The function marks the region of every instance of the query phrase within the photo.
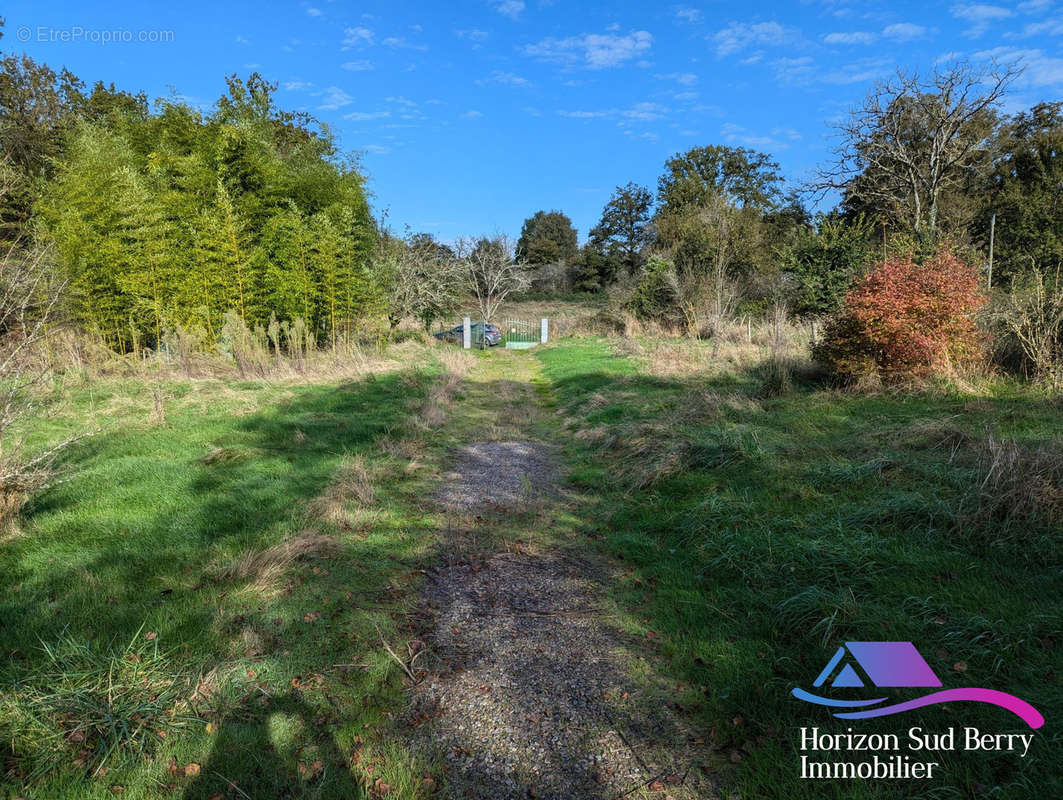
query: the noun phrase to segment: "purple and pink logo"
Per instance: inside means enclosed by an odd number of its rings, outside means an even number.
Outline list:
[[[901,641],[857,642],[852,640],[840,647],[813,683],[814,688],[822,687],[832,675],[831,688],[860,688],[869,685],[879,688],[893,688],[941,687],[942,683],[911,642]],[[1045,724],[1042,714],[1024,700],[1008,693],[982,688],[961,688],[936,691],[912,700],[884,705],[890,699],[886,696],[864,699],[838,699],[820,696],[799,688],[793,688],[793,696],[804,701],[842,710],[833,711],[834,716],[843,719],[863,719],[889,715],[940,703],[966,701],[987,703],[1007,709],[1018,716],[1034,730]]]

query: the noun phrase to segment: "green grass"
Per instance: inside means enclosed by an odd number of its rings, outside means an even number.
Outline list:
[[[0,675],[0,765],[7,797],[110,797],[119,785],[124,797],[239,795],[228,780],[259,797],[356,797],[378,777],[402,788],[429,766],[393,761],[384,737],[375,733],[403,697],[399,668],[383,653],[377,631],[396,637],[395,616],[411,604],[418,570],[432,560],[435,518],[419,509],[426,490],[417,476],[388,482],[404,465],[381,446],[408,433],[438,369],[423,357],[421,366],[347,382],[289,386],[236,381],[169,382],[165,425],[153,421],[151,386],[129,379],[74,387],[65,413],[36,423],[35,441],[54,439],[100,418],[104,432],[75,446],[66,456],[67,479],[30,502],[16,531],[0,541],[0,640],[5,658]],[[117,735],[104,724],[80,730],[72,701],[91,704],[97,718],[136,714],[123,701],[143,680],[110,671],[107,665],[124,659],[130,642],[160,648],[150,665],[159,675],[196,676],[184,697],[193,704],[197,721],[182,720],[183,731],[167,733],[165,720],[144,723],[149,735]],[[371,511],[370,525],[335,525],[314,514],[314,499],[324,494],[339,467],[356,457],[378,477],[374,509],[351,509],[353,516]],[[97,665],[79,684],[68,653],[51,659],[47,648],[81,647],[79,664]],[[312,543],[295,557],[271,566],[269,550],[292,540]],[[43,760],[53,767],[43,783],[28,780]],[[347,769],[356,752],[358,763],[375,771]],[[100,679],[113,683],[115,691],[99,693]],[[172,712],[183,715],[187,703],[174,702]],[[322,550],[314,536],[334,543]],[[45,723],[30,729],[32,716]]]
[[[631,615],[628,624],[655,632],[673,676],[690,686],[685,705],[714,736],[721,762],[742,797],[907,796],[1021,798],[1062,794],[1059,720],[1063,707],[1058,675],[1063,670],[1060,530],[1044,520],[1025,519],[1026,535],[998,543],[991,532],[958,526],[958,511],[978,475],[973,449],[988,428],[1033,447],[1060,438],[1059,407],[1045,398],[1000,382],[978,398],[942,390],[910,394],[850,395],[803,384],[784,396],[761,400],[761,377],[753,372],[656,378],[640,360],[617,355],[605,340],[580,340],[537,352],[565,416],[574,481],[599,499],[584,521],[584,531],[631,567],[615,593]],[[912,640],[947,686],[984,686],[1014,693],[1031,701],[1049,720],[1028,755],[942,755],[944,781],[901,783],[800,781],[796,749],[801,725],[844,731],[845,724],[789,696],[792,687],[809,685],[840,643],[848,640]],[[920,723],[929,731],[970,724],[988,731],[1021,731],[1026,726],[1007,712],[969,703],[861,723],[860,730],[900,732]],[[948,440],[957,430],[969,435],[958,448]]]
[[[452,349],[418,350],[392,372],[318,383],[218,380],[164,380],[165,421],[155,418],[152,380],[117,379],[71,384],[60,412],[31,421],[30,444],[38,447],[101,421],[104,430],[68,451],[66,480],[34,498],[0,543],[0,797],[57,798],[365,797],[387,782],[394,798],[426,796],[423,775],[445,785],[439,765],[413,759],[393,733],[405,697],[401,670],[384,651],[380,635],[397,648],[416,632],[413,615],[424,568],[440,558],[442,530],[484,550],[513,539],[611,554],[620,565],[609,605],[654,654],[641,669],[665,672],[681,689],[674,697],[717,750],[711,769],[741,798],[862,797],[1049,797],[1063,794],[1059,771],[1063,613],[1058,530],[1033,516],[1012,522],[1007,536],[994,536],[994,520],[968,512],[986,429],[1032,449],[1060,440],[1059,405],[1004,382],[991,384],[977,396],[940,389],[910,394],[847,395],[810,384],[800,374],[765,393],[765,373],[734,368],[660,378],[645,357],[622,355],[605,339],[566,339],[527,352],[473,353],[474,372],[452,386],[439,378]],[[1025,696],[1048,718],[1029,755],[943,756],[945,778],[931,783],[801,782],[795,749],[801,725],[844,730],[837,720],[790,697],[793,686],[807,687],[840,641],[910,638],[948,686],[986,686]],[[562,444],[575,498],[554,516],[513,515],[453,525],[427,500],[449,448],[464,441],[533,437]],[[951,725],[1017,733],[1025,726],[1002,710],[957,704],[863,724],[860,730],[902,732],[914,724],[935,732]],[[418,421],[444,384],[454,393],[443,424],[428,429]]]

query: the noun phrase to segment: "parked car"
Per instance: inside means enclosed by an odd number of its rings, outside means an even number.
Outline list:
[[[496,346],[502,343],[502,331],[493,324],[485,324],[481,322],[471,324],[471,338],[473,346],[480,347],[486,342],[487,346]],[[435,338],[445,341],[463,343],[463,326],[459,325],[451,329],[434,334]]]

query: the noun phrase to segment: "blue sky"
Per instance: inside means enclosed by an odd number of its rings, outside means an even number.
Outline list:
[[[774,154],[789,180],[798,181],[830,154],[829,123],[896,67],[926,69],[948,57],[1021,59],[1027,70],[1008,98],[1009,111],[1063,96],[1063,4],[1049,0],[1008,3],[880,3],[840,0],[807,0],[788,4],[577,2],[565,0],[482,0],[424,3],[346,2],[137,4],[8,0],[3,50],[23,50],[53,66],[66,65],[88,82],[101,79],[156,97],[175,90],[192,102],[209,106],[224,89],[223,75],[256,70],[281,86],[277,96],[283,107],[308,111],[334,128],[343,149],[361,151],[376,211],[387,210],[392,228],[429,231],[446,240],[462,235],[503,232],[516,235],[524,218],[541,208],[566,211],[584,239],[615,186],[632,180],[653,187],[666,157],[695,145],[718,144],[753,147]],[[133,41],[101,41],[107,31],[124,31]]]

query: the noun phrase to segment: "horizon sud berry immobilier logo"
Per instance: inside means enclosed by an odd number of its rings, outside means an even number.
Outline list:
[[[892,715],[942,703],[975,702],[998,706],[1012,713],[1034,730],[1041,728],[1045,721],[1041,713],[1025,700],[1005,692],[978,687],[946,688],[912,643],[908,641],[848,641],[839,647],[813,682],[812,687],[829,695],[813,693],[797,686],[790,693],[799,700],[828,708],[834,717],[845,720],[861,720]],[[869,751],[875,754],[857,764],[837,761],[813,762],[805,755],[801,756],[801,777],[930,778],[938,762],[914,762],[903,751],[924,752],[962,750],[972,751],[1009,750],[1025,757],[1034,738],[1033,733],[985,733],[976,728],[964,727],[959,739],[954,728],[931,734],[918,727],[909,728],[904,738],[896,734],[862,734],[849,727],[846,733],[821,732],[819,728],[801,728],[801,750],[841,752]],[[880,690],[893,688],[936,690],[912,699],[890,702],[889,694]]]

